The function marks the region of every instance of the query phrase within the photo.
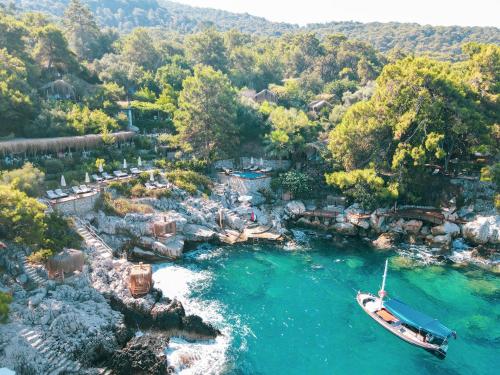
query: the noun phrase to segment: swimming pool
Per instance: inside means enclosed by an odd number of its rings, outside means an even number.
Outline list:
[[[238,177],[246,179],[256,179],[261,178],[267,176],[263,173],[259,172],[243,171],[242,172],[238,171],[240,172],[233,172],[232,175]]]

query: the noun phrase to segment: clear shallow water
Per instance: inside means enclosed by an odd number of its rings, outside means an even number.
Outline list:
[[[196,313],[221,328],[225,335],[215,341],[194,345],[179,341],[168,352],[170,362],[182,368],[182,357],[193,356],[193,365],[180,373],[187,374],[227,373],[232,374],[444,374],[497,374],[500,366],[500,283],[497,277],[473,267],[459,269],[449,265],[420,267],[394,253],[377,253],[361,245],[339,248],[329,241],[313,241],[306,247],[279,247],[271,245],[250,245],[215,248],[206,247],[188,254],[182,262],[157,265],[154,280],[170,296],[176,296],[184,302],[188,313]],[[439,319],[447,326],[458,331],[458,340],[451,342],[447,358],[443,362],[422,350],[402,342],[370,319],[357,305],[355,297],[357,289],[375,292],[379,289],[384,259],[391,257],[387,286],[389,294]]]

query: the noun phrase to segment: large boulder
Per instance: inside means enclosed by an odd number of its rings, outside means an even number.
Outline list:
[[[450,246],[452,238],[450,234],[447,234],[443,235],[436,235],[438,236],[429,235],[425,238],[429,246],[439,248],[447,248]]]
[[[299,201],[295,200],[297,201],[292,201],[287,203],[285,207],[285,212],[292,218],[294,218],[303,214],[306,210],[306,208],[303,202]]]
[[[201,225],[193,224],[187,224],[184,228],[183,233],[187,241],[198,242],[204,242],[209,241],[215,238],[216,234],[214,231],[207,227]]]
[[[112,216],[108,216],[100,211],[96,218],[99,230],[101,232],[108,234],[113,235],[117,234],[118,230],[124,226],[124,220],[118,217]]]
[[[386,216],[383,214],[388,210],[384,209],[376,209],[370,216],[370,225],[375,232],[378,233],[382,233],[387,231]]]
[[[444,224],[436,226],[431,228],[431,233],[436,236],[437,235],[450,235],[451,237],[455,237],[459,235],[460,235],[460,228],[457,224],[449,222],[445,222]]]
[[[153,233],[152,221],[154,221],[154,214],[144,214],[130,213],[126,214],[123,220],[125,225],[121,229],[126,232],[135,237],[139,237],[149,235]]]
[[[339,233],[345,235],[351,236],[355,236],[357,233],[357,227],[355,226],[351,223],[337,223],[333,225],[333,229]]]
[[[487,243],[496,244],[500,243],[500,216],[496,215],[497,216],[479,216],[473,221],[468,223],[463,226],[463,237],[475,244],[485,244]]]
[[[146,249],[150,250],[162,257],[177,258],[181,257],[183,252],[184,246],[184,240],[183,236],[176,235],[167,238],[161,239],[155,239],[151,237],[142,237],[138,240],[138,244],[142,247]]]
[[[423,222],[419,220],[410,220],[405,222],[404,222],[402,226],[403,229],[406,233],[415,234],[419,233],[420,229],[422,228]]]

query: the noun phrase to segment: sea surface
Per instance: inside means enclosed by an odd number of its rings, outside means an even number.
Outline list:
[[[425,264],[396,252],[377,252],[360,243],[337,244],[330,240],[312,239],[301,244],[271,245],[264,244],[217,247],[204,245],[189,253],[180,262],[157,264],[154,269],[154,282],[171,298],[176,297],[184,303],[187,313],[197,314],[221,329],[223,335],[212,341],[193,343],[173,338],[167,351],[168,362],[181,374],[447,374],[500,374],[500,282],[498,276],[472,266],[459,267],[449,262],[438,264]],[[392,296],[438,319],[448,327],[457,331],[458,339],[450,342],[447,359],[442,360],[393,336],[366,315],[355,302],[357,290],[376,292],[380,286],[384,260],[390,258],[386,291]]]

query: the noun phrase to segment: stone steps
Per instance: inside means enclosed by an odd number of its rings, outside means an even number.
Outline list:
[[[96,237],[84,226],[76,222],[75,223],[75,228],[77,232],[83,239],[86,245],[93,248],[100,257],[105,258],[112,258],[113,254],[109,247],[103,241]]]
[[[33,281],[35,283],[42,286],[46,284],[47,283],[47,279],[42,277],[38,274],[37,270],[28,260],[24,254],[20,256],[22,260],[25,272],[29,279]]]
[[[29,345],[43,357],[45,358],[49,368],[48,375],[71,374],[78,374],[81,368],[81,364],[68,358],[64,353],[57,351],[56,346],[56,340],[44,339],[42,333],[28,328],[26,328],[20,331],[20,336],[24,338]]]

